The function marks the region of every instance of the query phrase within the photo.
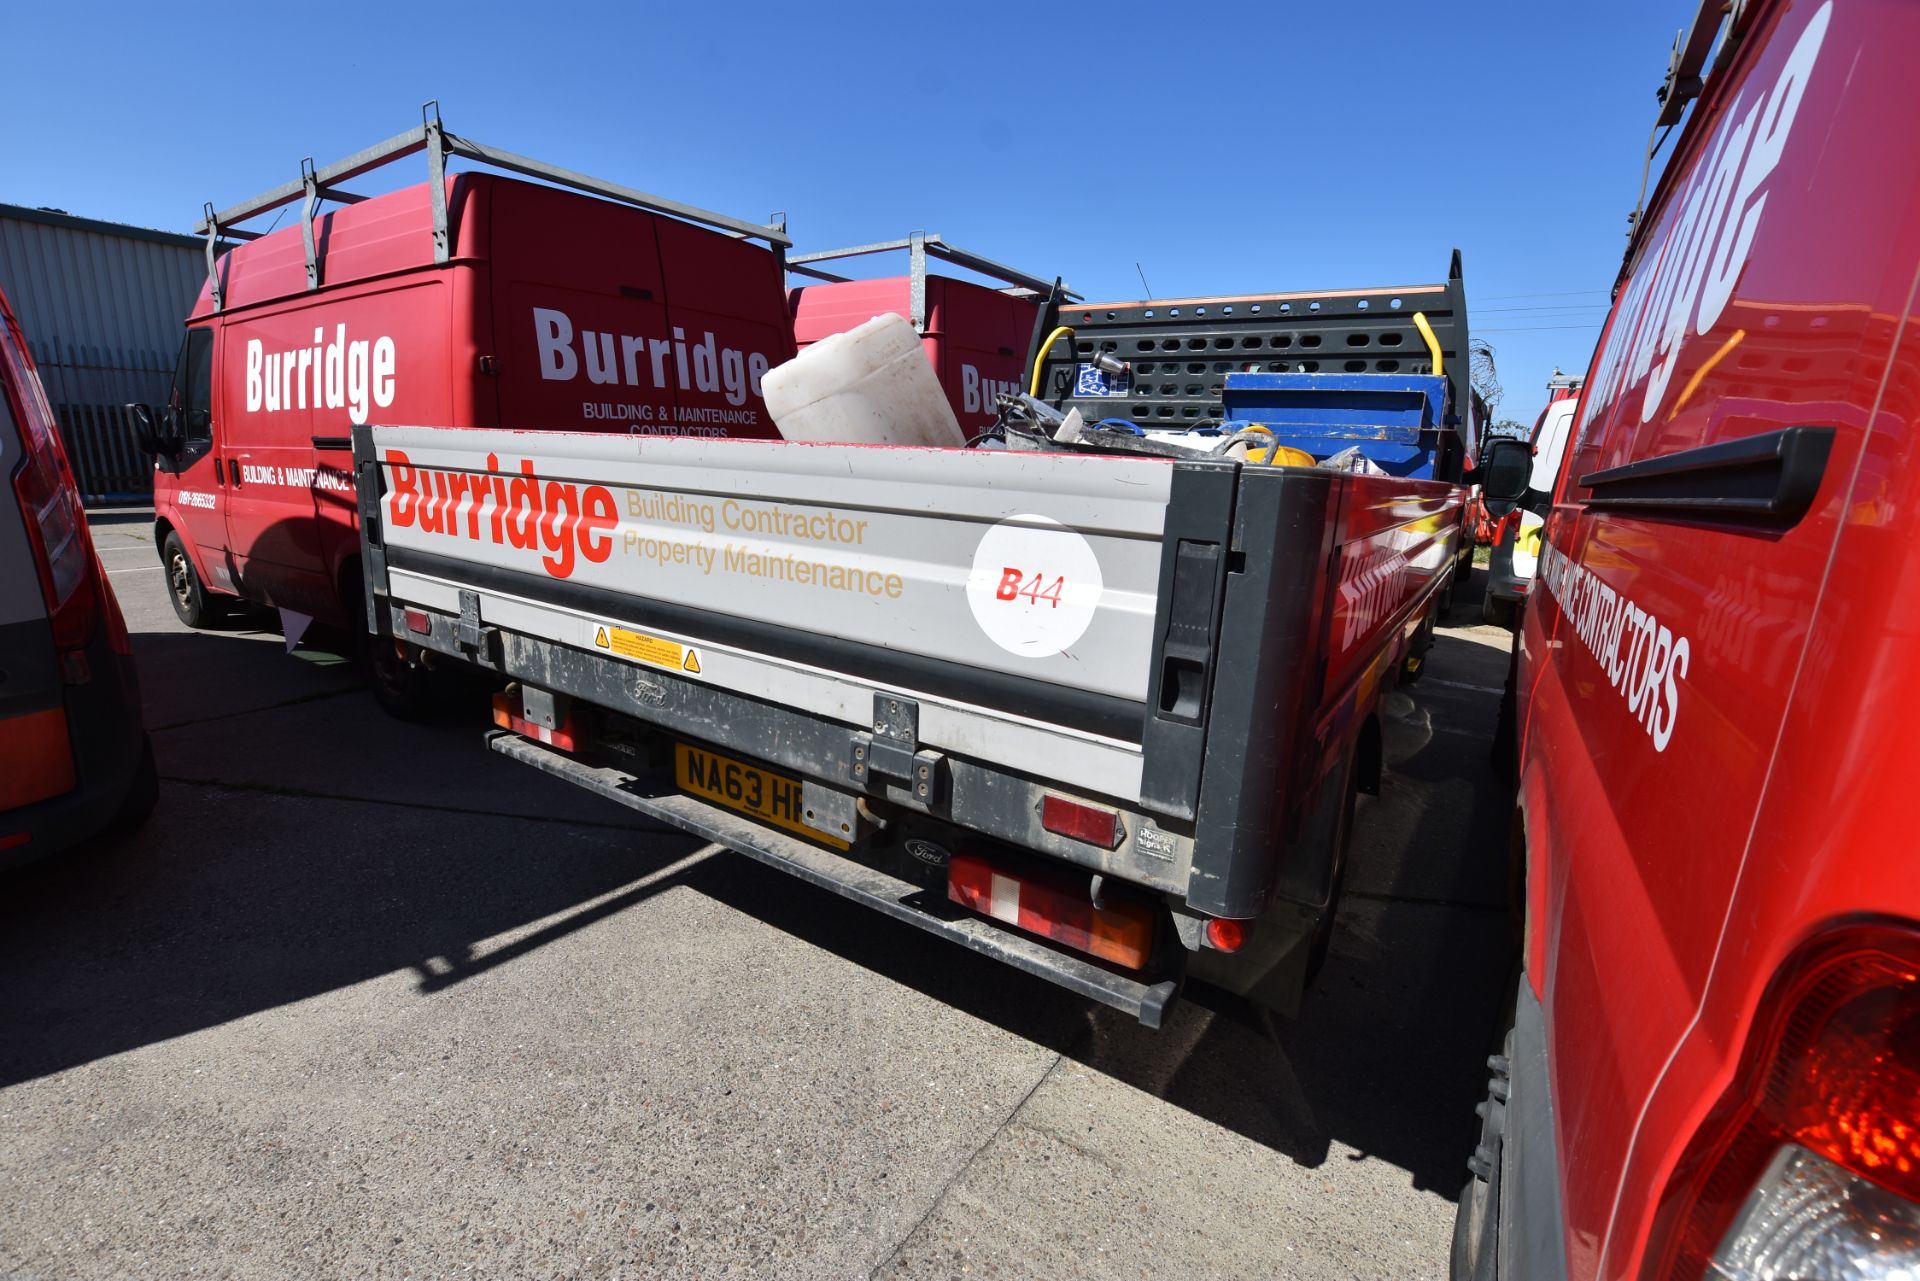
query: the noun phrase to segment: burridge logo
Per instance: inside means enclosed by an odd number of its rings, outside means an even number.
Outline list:
[[[729,404],[738,406],[761,395],[761,380],[771,366],[767,356],[718,345],[714,332],[706,330],[700,340],[688,342],[684,328],[675,325],[670,339],[585,330],[578,332],[579,350],[575,351],[576,330],[571,318],[559,309],[532,308],[542,379],[568,382],[578,376],[583,364],[589,382],[604,385],[650,386],[661,391],[674,387],[705,392],[723,392]],[[668,361],[677,380],[670,381]]]
[[[970,364],[962,364],[963,412],[970,414],[979,413],[995,413],[997,409],[997,400],[1000,395],[1019,395],[1020,387],[1017,381],[985,378],[976,367]]]
[[[616,503],[608,487],[541,478],[530,459],[517,462],[518,476],[504,475],[497,454],[486,454],[484,472],[416,466],[403,450],[389,448],[385,457],[392,485],[385,498],[388,522],[393,529],[417,526],[424,533],[463,537],[469,540],[525,550],[546,549],[541,564],[553,578],[570,578],[580,556],[592,563],[606,562],[613,549],[612,535],[619,522]]]
[[[1769,198],[1768,179],[1782,158],[1829,26],[1832,7],[1830,0],[1814,11],[1772,83],[1753,97],[1750,88],[1726,111],[1680,198],[1679,212],[1663,242],[1648,244],[1619,304],[1606,346],[1583,400],[1577,450],[1605,404],[1643,377],[1647,379],[1640,407],[1641,422],[1653,420],[1669,388],[1678,349],[1688,330],[1704,337],[1721,317],[1746,265]]]
[[[337,324],[335,338],[327,342],[324,327],[315,327],[312,346],[268,353],[260,339],[248,339],[246,354],[246,409],[250,413],[306,409],[347,410],[351,423],[366,424],[371,407],[390,407],[395,397],[396,347],[390,336],[348,341],[346,324]]]

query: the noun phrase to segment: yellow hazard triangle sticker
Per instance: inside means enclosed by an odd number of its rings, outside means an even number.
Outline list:
[[[697,674],[701,672],[702,668],[696,651],[690,647],[686,651],[683,667],[685,671]]]
[[[610,642],[606,628],[603,626],[597,628],[594,643],[597,647],[604,649],[610,648]]]

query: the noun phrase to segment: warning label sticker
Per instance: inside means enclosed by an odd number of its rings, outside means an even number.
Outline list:
[[[678,642],[629,630],[610,624],[594,624],[592,642],[594,648],[634,661],[689,674],[700,674],[702,670],[701,660],[696,647],[683,645]]]

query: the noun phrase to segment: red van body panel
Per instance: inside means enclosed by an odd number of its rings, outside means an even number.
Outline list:
[[[339,583],[359,540],[347,438],[355,422],[778,438],[760,393],[760,376],[794,354],[778,259],[764,248],[708,229],[555,188],[482,174],[460,174],[447,180],[454,245],[447,262],[435,264],[429,189],[423,184],[342,208],[315,220],[321,287],[308,290],[304,240],[297,226],[240,246],[220,261],[226,305],[217,313],[205,288],[187,324],[213,331],[212,439],[205,452],[156,474],[156,520],[183,533],[206,586],[336,623],[350,621]]]
[[[0,293],[0,872],[54,855],[113,826],[128,828],[143,820],[158,796],[153,757],[143,723],[138,675],[124,615],[97,551],[60,432],[24,333],[4,293]]]
[[[1901,799],[1910,792],[1910,717],[1920,705],[1920,558],[1900,517],[1920,501],[1909,438],[1920,410],[1920,355],[1910,321],[1920,268],[1920,204],[1912,165],[1889,162],[1886,122],[1912,103],[1911,50],[1920,46],[1920,9],[1890,0],[1783,1],[1753,6],[1730,62],[1715,71],[1642,222],[1588,376],[1519,643],[1520,800],[1527,851],[1526,979],[1544,1014],[1567,1268],[1573,1278],[1637,1278],[1669,1241],[1655,1219],[1703,1122],[1735,1080],[1763,993],[1794,949],[1841,923],[1871,918],[1920,922],[1920,870]],[[1609,500],[1621,483],[1582,477],[1808,425],[1833,431],[1812,505],[1792,521],[1744,520]]]
[[[926,277],[927,324],[922,341],[963,431],[970,436],[991,426],[997,419],[996,396],[1024,388],[1022,367],[1040,310],[1040,301],[965,281],[930,275]],[[889,312],[911,319],[911,277],[900,277],[809,285],[789,291],[794,338],[799,349]]]

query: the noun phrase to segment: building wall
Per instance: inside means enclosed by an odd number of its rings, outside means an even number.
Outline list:
[[[203,245],[191,237],[0,204],[0,283],[24,329],[82,489],[90,503],[151,493],[151,461],[138,451],[123,406],[128,403],[164,404],[182,335],[182,323],[206,277]]]

